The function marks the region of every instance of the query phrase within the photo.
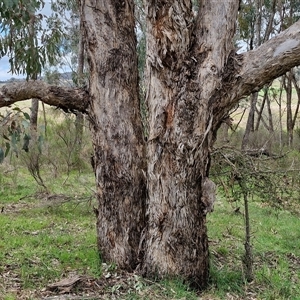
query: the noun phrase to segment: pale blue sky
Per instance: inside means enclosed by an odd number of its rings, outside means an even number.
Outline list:
[[[17,78],[22,78],[27,76],[25,76],[13,74],[9,72],[10,68],[9,63],[9,58],[6,56],[0,59],[0,81],[5,81],[12,78],[12,77]],[[50,15],[51,11],[51,7],[50,2],[51,1],[47,0],[45,1],[45,5],[41,13],[45,15]]]

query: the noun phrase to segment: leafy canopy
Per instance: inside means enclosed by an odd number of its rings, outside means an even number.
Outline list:
[[[27,79],[34,78],[41,73],[46,64],[53,65],[60,53],[60,45],[63,35],[61,23],[59,18],[42,14],[42,10],[45,5],[44,0],[0,0],[0,59],[4,56],[9,56],[10,70],[13,74],[19,74],[26,75]]]

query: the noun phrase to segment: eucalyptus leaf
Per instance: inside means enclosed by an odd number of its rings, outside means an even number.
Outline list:
[[[23,114],[26,120],[30,120],[30,117],[28,113],[27,112],[23,112]]]

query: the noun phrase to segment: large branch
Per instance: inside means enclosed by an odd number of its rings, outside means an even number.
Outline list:
[[[16,102],[25,100],[33,98],[37,98],[47,104],[61,108],[68,111],[75,111],[86,112],[88,107],[89,99],[88,93],[85,90],[77,88],[70,88],[59,86],[49,85],[42,81],[25,81],[23,82],[16,82],[7,84],[0,88],[0,107],[5,107],[10,105]]]
[[[252,92],[253,90],[257,91],[262,88],[265,84],[270,82],[274,79],[284,74],[295,66],[300,65],[300,20],[279,35],[271,39],[256,49],[243,54],[243,64],[239,74],[242,79],[238,86],[239,86],[238,95],[239,97]]]
[[[223,82],[223,86],[221,91],[216,91],[215,95],[211,98],[211,103],[214,107],[215,120],[220,121],[223,116],[243,97],[261,89],[266,84],[284,74],[293,67],[300,65],[300,21],[298,21],[282,33],[266,42],[256,49],[239,55],[231,55],[224,73]]]

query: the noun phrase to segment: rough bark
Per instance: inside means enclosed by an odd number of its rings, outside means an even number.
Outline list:
[[[4,85],[0,90],[0,107],[9,106],[16,102],[30,99],[35,98],[42,100],[44,103],[61,108],[68,111],[77,110],[77,111],[86,112],[89,102],[89,96],[87,91],[83,89],[77,88],[68,88],[59,86],[49,85],[42,81],[25,81],[23,82],[17,82]]]
[[[233,40],[239,0],[218,1],[199,0],[199,13],[195,19],[189,0],[176,0],[172,1],[154,0],[145,1],[147,25],[147,100],[149,112],[149,137],[145,154],[139,110],[138,87],[138,72],[134,28],[134,0],[109,0],[105,1],[81,0],[81,8],[90,70],[89,95],[82,89],[71,90],[47,85],[39,82],[22,83],[19,89],[17,85],[5,86],[0,91],[0,106],[6,106],[18,101],[35,97],[53,105],[87,112],[93,132],[95,171],[99,206],[97,211],[97,231],[99,248],[103,259],[116,262],[121,268],[132,270],[139,264],[139,269],[147,276],[181,276],[201,288],[206,285],[208,278],[208,243],[206,231],[205,216],[208,206],[205,192],[210,162],[209,155],[214,139],[214,133],[230,109],[243,97],[259,89],[265,84],[300,63],[300,21],[285,32],[250,52],[237,55],[233,46]],[[147,194],[145,187],[144,170],[147,180]]]
[[[147,231],[145,231],[143,249],[145,254],[142,270],[144,274],[159,276],[182,276],[200,288],[206,285],[208,277],[208,248],[205,218],[207,203],[202,199],[203,191],[202,186],[207,180],[209,165],[209,150],[213,137],[210,129],[214,118],[208,101],[216,89],[220,88],[220,75],[229,54],[233,49],[232,38],[235,31],[235,21],[237,13],[237,1],[227,1],[218,5],[212,5],[211,1],[202,1],[199,9],[200,13],[194,23],[192,9],[190,1],[175,1],[171,2],[157,1],[146,1],[147,29],[147,100],[149,112],[148,171],[147,169],[148,189]]]
[[[89,81],[91,102],[89,113],[93,135],[95,172],[97,185],[97,196],[99,205],[97,212],[97,228],[98,246],[103,260],[116,262],[119,267],[134,270],[138,263],[138,251],[141,233],[145,225],[145,179],[143,173],[145,169],[145,157],[141,121],[139,111],[138,86],[138,72],[136,48],[136,40],[134,30],[134,1],[124,1],[112,0],[100,1],[86,0],[81,2],[82,8],[82,16],[86,38],[87,52],[90,70],[90,77]]]
[[[35,143],[35,141],[37,128],[38,118],[39,101],[37,98],[33,98],[31,101],[31,105],[30,124],[31,136]],[[29,31],[29,37],[32,42],[32,44],[34,44],[35,32],[34,24],[35,22],[35,18],[31,18],[30,22]],[[37,74],[32,74],[30,77],[31,79],[36,80],[37,78]]]
[[[84,53],[85,55],[84,46],[84,39],[83,24],[82,20],[80,20],[80,24],[79,33],[80,33],[78,49],[78,53],[77,64],[78,62],[77,71],[77,83],[76,81],[77,86],[82,87],[84,84]],[[80,152],[82,147],[82,143],[84,124],[84,115],[80,112],[79,111],[76,115],[75,126],[75,140],[76,154],[78,155]]]
[[[241,54],[233,54],[229,56],[228,62],[224,70],[222,81],[223,82],[222,89],[215,94],[211,101],[214,107],[214,112],[215,120],[220,121],[237,102],[243,97],[255,91],[258,91],[266,84],[289,71],[292,67],[300,64],[300,38],[299,34],[300,28],[300,21],[298,21],[280,34],[266,42],[254,50]],[[218,121],[214,125],[218,127]]]
[[[39,104],[39,100],[35,98],[31,100],[31,109],[30,122],[31,132],[33,132],[37,130],[38,114]]]

